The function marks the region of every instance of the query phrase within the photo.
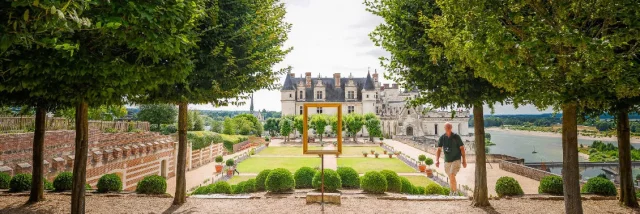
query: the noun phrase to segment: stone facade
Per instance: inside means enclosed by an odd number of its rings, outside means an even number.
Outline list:
[[[513,163],[508,161],[501,161],[499,165],[500,169],[501,169],[505,171],[524,176],[535,180],[540,181],[543,177],[551,175],[557,175],[552,173],[537,169],[536,168],[528,167],[522,164]]]

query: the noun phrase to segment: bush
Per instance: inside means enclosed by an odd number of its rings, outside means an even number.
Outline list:
[[[596,176],[602,178],[608,179],[607,178],[606,174],[602,173],[601,173]]]
[[[71,190],[72,186],[72,180],[73,176],[71,172],[61,172],[63,173],[59,173],[55,178],[53,184],[55,191],[64,191]]]
[[[419,186],[414,186],[414,189],[413,194],[416,195],[424,195],[426,190],[425,187]]]
[[[420,155],[419,154],[418,159],[420,162],[424,162],[426,160],[426,156],[424,155]]]
[[[441,186],[435,183],[430,183],[425,187],[425,191],[424,194],[429,195],[441,195],[443,192],[443,190]]]
[[[177,132],[177,129],[175,125],[171,124],[170,125],[166,125],[165,127],[164,124],[161,128],[161,132],[163,135],[167,135],[172,134]]]
[[[424,161],[427,166],[431,166],[434,162],[433,159],[429,158],[426,158],[425,161]]]
[[[297,170],[294,174],[295,184],[295,188],[311,188],[312,186],[312,181],[316,172],[316,170],[310,167],[301,167],[301,168]]]
[[[282,168],[278,168],[271,171],[267,177],[265,181],[265,187],[267,191],[277,193],[284,192],[292,190],[295,186],[295,181],[293,176],[289,170]]]
[[[226,162],[226,166],[230,167],[233,166],[234,166],[235,162],[233,159],[228,159]]]
[[[360,187],[361,187],[364,192],[371,193],[379,194],[384,193],[387,189],[387,184],[386,177],[382,174],[380,172],[373,171],[365,173],[361,179]]]
[[[112,192],[120,192],[122,189],[122,182],[119,176],[114,173],[110,174],[106,174],[101,177],[98,181],[97,186],[97,191],[101,193]]]
[[[250,193],[256,192],[256,179],[250,179],[246,181],[243,187],[243,192]]]
[[[218,163],[222,163],[223,161],[223,157],[222,156],[218,156],[215,158],[215,162]]]
[[[270,169],[266,169],[262,171],[256,176],[256,190],[258,191],[262,191],[266,190],[265,185],[266,179],[271,171]]]
[[[505,177],[501,177],[497,180],[495,190],[499,197],[505,196],[509,196],[522,195],[524,194],[522,189],[518,182],[513,178],[511,177],[503,176]]]
[[[9,185],[11,178],[11,176],[9,174],[5,173],[0,173],[0,189],[9,189]]]
[[[442,195],[449,195],[450,193],[451,192],[449,187],[442,187]]]
[[[538,190],[539,193],[545,193],[555,195],[562,195],[563,193],[563,181],[561,177],[559,176],[553,175],[549,175],[551,176],[546,176],[541,179],[540,182]]]
[[[595,178],[590,178],[587,182],[582,188],[582,192],[585,193],[589,193],[606,196],[613,196],[617,195],[617,190],[615,186],[610,180],[599,177],[593,177]]]
[[[244,186],[246,185],[246,181],[242,181],[235,185],[232,185],[232,193],[235,194],[239,194],[248,193],[245,190]]]
[[[192,193],[192,195],[199,195],[210,194],[212,192],[213,184],[205,186],[201,186],[199,187],[194,191]]]
[[[19,192],[23,191],[30,190],[32,181],[32,177],[31,174],[16,174],[10,181],[10,191],[13,192]]]
[[[402,186],[402,191],[400,192],[408,194],[413,194],[414,192],[414,187],[406,177],[400,177],[400,179]]]
[[[145,176],[141,181],[139,181],[136,188],[136,192],[140,194],[162,194],[166,193],[167,184],[165,178],[161,176],[155,175]]]
[[[92,188],[90,184],[86,183],[85,185],[85,189],[87,190],[91,190]]]
[[[211,191],[210,193],[219,194],[231,194],[231,187],[227,182],[223,181],[220,181],[210,185],[213,187],[209,188]]]
[[[337,167],[337,172],[341,179],[343,188],[359,188],[360,184],[359,173],[352,168],[350,167]]]
[[[387,191],[392,192],[398,192],[398,193],[402,191],[402,184],[400,178],[397,174],[396,172],[389,170],[382,170],[381,173],[382,174],[385,176],[387,183]]]
[[[44,189],[47,190],[54,190],[54,188],[53,184],[49,181],[45,179],[44,180]]]
[[[339,189],[342,188],[342,182],[340,177],[338,173],[335,171],[331,169],[325,169],[324,172],[324,190],[328,192],[336,192],[338,188]],[[313,188],[317,190],[321,190],[321,184],[322,180],[321,171],[317,171],[313,177],[312,184],[313,182]]]

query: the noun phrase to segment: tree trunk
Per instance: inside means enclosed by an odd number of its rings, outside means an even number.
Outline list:
[[[75,126],[75,156],[73,170],[71,212],[73,214],[81,214],[85,213],[85,194],[86,172],[88,145],[88,103],[84,100],[76,105]]]
[[[629,124],[628,107],[623,109],[619,110],[617,117],[617,135],[619,155],[620,188],[620,196],[619,200],[622,205],[629,207],[637,207],[639,206],[636,198],[632,173],[631,161],[630,144],[630,129]]]
[[[33,141],[32,168],[32,180],[30,196],[28,202],[38,202],[44,200],[44,162],[44,143],[46,116],[46,109],[40,106],[36,107],[35,124],[35,129]]]
[[[354,143],[357,143],[357,131],[353,136]]]
[[[178,127],[179,138],[177,167],[176,178],[176,191],[174,197],[173,205],[180,205],[186,203],[186,167],[187,141],[186,137],[187,131],[187,113],[188,103],[184,102],[179,103]]]
[[[474,120],[477,125],[474,126],[475,146],[475,185],[474,189],[472,205],[477,207],[481,207],[490,206],[488,198],[487,177],[486,166],[485,143],[484,118],[483,120],[483,104],[475,104],[473,107],[473,114]]]
[[[575,102],[571,102],[563,104],[562,121],[562,138],[563,160],[563,165],[562,172],[564,195],[565,209],[565,213],[578,214],[583,214],[580,191],[580,179],[578,159],[577,138],[577,107]]]

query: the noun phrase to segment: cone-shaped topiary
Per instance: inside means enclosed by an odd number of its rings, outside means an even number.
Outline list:
[[[360,186],[360,182],[359,173],[352,168],[350,167],[337,167],[337,172],[341,179],[343,188],[359,188]]]
[[[392,192],[398,192],[398,193],[402,191],[402,184],[400,178],[397,174],[396,172],[389,170],[382,170],[381,173],[382,174],[385,176],[387,183],[387,191]]]
[[[362,176],[360,186],[364,192],[378,194],[384,193],[387,189],[387,182],[385,176],[379,172],[373,171],[365,173],[366,174]]]
[[[316,173],[316,170],[310,167],[301,167],[301,168],[297,170],[294,174],[295,184],[296,184],[295,188],[299,189],[306,188],[311,188],[312,186],[312,182],[313,178]]]
[[[161,176],[155,175],[145,176],[141,181],[139,181],[136,188],[136,192],[140,194],[164,194],[166,191],[167,184],[165,178]]]
[[[400,192],[408,194],[413,194],[414,190],[414,187],[406,177],[399,177],[402,185],[402,191]]]
[[[524,194],[522,189],[518,182],[514,178],[505,176],[503,177],[502,177],[497,180],[495,190],[499,197],[506,196],[511,196],[522,195]]]
[[[331,169],[324,169],[324,190],[327,192],[335,192],[339,189],[342,188],[342,182],[340,177],[337,172]],[[317,190],[321,190],[321,182],[322,180],[321,171],[317,171],[314,176],[313,179],[313,188]]]
[[[563,181],[561,177],[559,176],[553,175],[549,175],[551,176],[547,176],[543,177],[540,181],[540,184],[538,190],[539,193],[545,193],[555,195],[562,195],[563,193]]]
[[[614,184],[609,180],[604,178],[598,177],[593,177],[595,178],[590,178],[584,186],[583,186],[581,191],[584,193],[589,193],[606,196],[613,196],[617,195],[617,190]]]
[[[425,190],[424,194],[429,195],[440,195],[444,192],[443,191],[441,186],[435,183],[429,183],[425,188]]]
[[[265,185],[266,179],[271,171],[271,169],[264,169],[266,170],[262,170],[256,177],[256,190],[258,191],[262,191],[266,190]]]
[[[11,176],[9,174],[5,173],[0,173],[0,189],[9,189],[9,185],[11,178]]]
[[[59,173],[55,178],[53,184],[55,191],[64,191],[71,190],[72,186],[72,178],[73,176],[71,172],[61,172],[63,173]]]
[[[32,181],[32,177],[31,174],[16,174],[10,181],[10,191],[13,192],[18,192],[30,190]]]
[[[292,190],[295,186],[295,181],[293,176],[291,172],[286,169],[282,168],[278,168],[271,171],[267,177],[265,181],[265,186],[266,190],[270,192],[279,193],[288,191]]]
[[[120,192],[122,189],[122,182],[120,178],[117,174],[113,173],[111,174],[106,174],[101,177],[98,181],[97,186],[97,191],[101,193],[112,192]]]

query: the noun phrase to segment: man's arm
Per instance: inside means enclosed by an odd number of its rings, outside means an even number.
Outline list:
[[[436,156],[436,167],[439,168],[439,163],[441,151],[442,147],[438,147],[437,149]]]
[[[462,159],[462,165],[465,169],[466,167],[466,154],[464,146],[460,146],[461,155]]]

